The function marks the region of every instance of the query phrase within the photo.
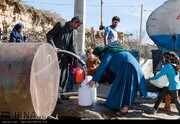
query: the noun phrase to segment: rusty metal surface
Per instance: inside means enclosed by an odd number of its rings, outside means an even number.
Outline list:
[[[29,119],[34,118],[43,118],[49,116],[53,111],[55,107],[57,99],[58,92],[59,78],[60,72],[58,64],[57,55],[53,47],[47,43],[1,43],[0,46],[0,108],[1,116],[3,112],[7,112],[11,113],[10,118],[25,118]]]

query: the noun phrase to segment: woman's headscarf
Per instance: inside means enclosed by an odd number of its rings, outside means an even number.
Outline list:
[[[10,42],[25,42],[25,41],[24,37],[19,34],[18,30],[25,27],[24,26],[22,23],[17,23],[14,27],[10,35]]]
[[[18,23],[14,26],[13,31],[15,32],[24,27],[22,23]]]
[[[102,59],[106,52],[107,53],[117,52],[124,51],[128,51],[126,49],[121,46],[98,46],[94,49],[93,54],[99,57],[99,59]]]

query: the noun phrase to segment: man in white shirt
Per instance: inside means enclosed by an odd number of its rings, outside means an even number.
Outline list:
[[[120,23],[120,18],[118,16],[114,16],[112,19],[112,25],[106,27],[104,33],[104,45],[107,46],[108,45],[109,46],[113,46],[118,45],[118,35],[116,30],[116,26],[117,28],[119,21]]]

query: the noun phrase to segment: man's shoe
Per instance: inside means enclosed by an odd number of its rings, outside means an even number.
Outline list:
[[[57,103],[58,104],[62,104],[64,101],[60,98],[58,98]]]
[[[69,100],[69,96],[61,95],[61,99],[64,100]]]

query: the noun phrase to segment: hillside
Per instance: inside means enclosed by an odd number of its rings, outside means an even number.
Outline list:
[[[0,19],[0,23],[1,41],[7,42],[9,35],[10,32],[16,23],[20,22],[24,24],[25,28],[24,29],[26,33],[26,35],[33,35],[33,33],[36,34],[36,32],[45,34],[44,33],[48,30],[52,28],[52,27],[57,21],[64,22],[65,20],[55,13],[51,13],[47,11],[43,10],[38,10],[30,6],[26,5],[19,0],[0,0],[0,14],[1,18]],[[39,21],[43,21],[44,23],[44,25],[40,25]]]

